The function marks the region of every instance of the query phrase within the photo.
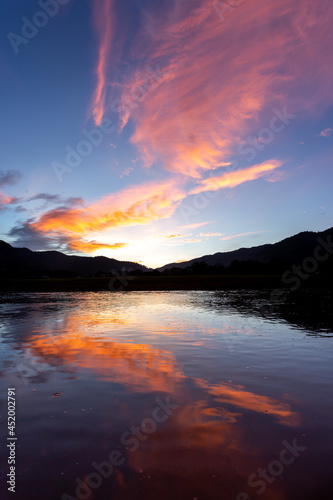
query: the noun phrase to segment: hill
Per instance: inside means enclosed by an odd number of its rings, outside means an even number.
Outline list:
[[[317,239],[322,238],[325,242],[328,237],[333,237],[333,227],[322,232],[302,232],[273,244],[267,244],[255,247],[247,248],[241,248],[237,250],[228,252],[219,252],[212,255],[206,255],[187,261],[179,263],[170,263],[158,269],[160,271],[174,268],[185,269],[196,264],[203,262],[210,266],[223,266],[227,267],[235,261],[244,262],[248,261],[264,263],[275,262],[281,262],[285,266],[300,263],[304,258],[312,256],[315,248],[319,245]]]
[[[40,277],[44,275],[56,277],[93,276],[107,274],[120,273],[123,271],[129,272],[136,271],[144,271],[148,268],[137,263],[118,260],[101,256],[96,257],[70,256],[57,251],[32,251],[26,248],[15,248],[5,242],[0,240],[0,276],[15,277]]]

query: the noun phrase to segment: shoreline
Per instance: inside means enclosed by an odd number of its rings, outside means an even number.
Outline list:
[[[88,278],[55,278],[33,279],[3,279],[0,284],[0,293],[13,292],[60,292],[83,291],[108,291],[112,292],[123,291],[164,291],[187,290],[207,290],[278,289],[291,289],[282,280],[281,275],[222,275],[172,276],[128,276],[116,278],[105,277],[101,278],[92,277]],[[301,288],[319,288],[332,289],[332,280],[330,276],[314,275],[302,282]]]

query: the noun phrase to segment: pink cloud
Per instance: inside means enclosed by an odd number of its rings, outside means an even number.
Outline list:
[[[320,136],[324,137],[328,137],[332,135],[333,131],[333,129],[332,128],[328,128],[326,129],[322,131],[321,130]]]
[[[232,239],[244,236],[255,234],[259,234],[264,232],[266,231],[254,231],[256,232],[239,233],[241,234],[232,235],[221,238],[222,241],[226,241]]]
[[[204,225],[210,224],[214,222],[213,221],[209,221],[207,222],[203,222],[190,224],[182,226],[179,226],[183,229],[195,229]]]
[[[105,112],[106,102],[106,90],[108,83],[107,79],[109,63],[109,59],[112,46],[113,32],[113,14],[112,10],[113,6],[113,0],[94,0],[93,5],[94,22],[99,38],[99,49],[98,60],[96,69],[97,79],[97,83],[91,106],[91,112],[94,118],[96,125],[100,125]]]
[[[145,16],[129,51],[130,56],[135,63],[122,84],[117,87],[120,100],[128,98],[146,79],[147,63],[152,69],[159,65],[164,69],[157,86],[151,85],[144,99],[138,99],[135,104],[120,108],[122,128],[132,118],[135,128],[131,140],[139,149],[148,167],[155,162],[162,162],[166,170],[198,179],[206,172],[228,164],[228,157],[239,143],[240,138],[253,131],[253,123],[271,115],[273,107],[286,105],[290,113],[318,112],[333,101],[332,73],[327,62],[333,49],[330,33],[333,16],[333,7],[331,2],[277,0],[264,3],[260,0],[244,2],[226,17],[222,25],[213,7],[214,1],[184,0],[181,6],[177,3],[172,6],[161,16],[157,7]]]

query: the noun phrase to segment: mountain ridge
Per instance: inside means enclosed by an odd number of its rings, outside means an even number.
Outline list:
[[[159,272],[168,269],[177,268],[184,269],[192,265],[203,261],[210,265],[223,265],[227,267],[235,260],[243,261],[252,260],[265,263],[269,262],[274,259],[280,259],[292,264],[312,255],[317,242],[317,237],[325,237],[333,233],[333,227],[318,232],[308,231],[304,231],[288,237],[275,243],[265,244],[252,247],[242,247],[236,250],[225,252],[218,252],[201,256],[187,261],[170,263],[158,268]]]
[[[3,275],[23,275],[31,277],[35,275],[61,273],[65,276],[75,275],[86,276],[91,276],[97,273],[113,274],[122,272],[141,271],[148,270],[147,267],[137,263],[128,261],[121,261],[103,256],[96,256],[92,257],[71,255],[67,255],[61,252],[55,250],[45,251],[33,251],[25,247],[21,248],[16,248],[4,241],[0,239],[0,273]]]
[[[56,250],[40,251],[33,251],[25,247],[17,248],[0,239],[0,275],[7,276],[39,277],[43,275],[71,277],[69,276],[90,276],[128,272],[146,272],[152,270],[145,266],[136,262],[126,261],[121,261],[103,256],[96,256],[92,257],[71,255],[67,255]],[[241,262],[252,261],[263,263],[268,263],[274,261],[283,261],[287,266],[301,262],[304,258],[312,256],[315,248],[318,244],[318,238],[333,237],[333,227],[326,230],[317,232],[309,231],[304,231],[288,237],[275,243],[265,244],[252,247],[244,247],[228,252],[217,252],[192,259],[188,261],[169,263],[154,270],[161,272],[175,268],[182,269],[204,262],[209,266],[223,266],[228,267],[232,262],[237,261]]]

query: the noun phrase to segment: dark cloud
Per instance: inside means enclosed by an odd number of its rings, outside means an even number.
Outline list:
[[[85,202],[84,201],[81,197],[74,197],[64,198],[57,194],[40,193],[31,197],[26,200],[27,202],[39,200],[44,201],[47,203],[63,205],[67,207],[71,207],[77,205],[81,205]]]
[[[15,239],[14,246],[21,247],[27,247],[32,250],[54,250],[71,252],[71,249],[69,245],[71,240],[68,236],[62,235],[57,235],[47,236],[33,226],[34,220],[35,219],[31,218],[24,222],[20,222],[9,231],[8,236]],[[24,200],[17,198],[11,198],[10,204],[21,202],[43,201],[45,202],[44,206],[51,204],[58,205],[57,209],[67,209],[84,204],[84,200],[80,197],[72,197],[64,198],[57,194],[39,193],[29,198]],[[32,211],[19,204],[14,210],[17,213],[31,212]]]
[[[41,194],[34,195],[34,196],[27,199],[28,202],[31,201],[41,200],[46,201],[52,203],[61,203],[61,199],[60,195],[55,195],[44,193],[39,193]]]
[[[17,184],[22,177],[22,175],[20,171],[16,170],[8,170],[6,171],[0,170],[0,187],[2,187],[6,185],[13,185]]]
[[[19,206],[17,206],[14,210],[14,212],[18,213],[27,212],[28,210],[21,205]]]
[[[62,251],[66,250],[69,240],[66,236],[48,237],[46,236],[31,226],[32,219],[30,220],[14,227],[9,231],[8,236],[15,238],[14,245],[16,247],[26,247],[32,250],[53,250]]]

